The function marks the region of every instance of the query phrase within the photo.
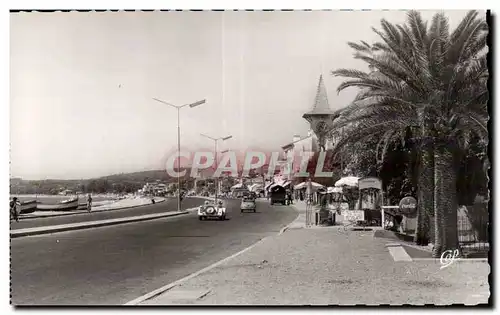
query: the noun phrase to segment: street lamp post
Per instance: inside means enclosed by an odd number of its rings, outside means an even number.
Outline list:
[[[224,154],[230,151],[231,150],[228,149],[221,151],[221,154]],[[219,182],[218,188],[219,190],[220,191],[222,187],[221,183]],[[223,177],[226,178],[227,178],[227,174],[226,176]],[[217,161],[216,162],[217,164]]]
[[[180,171],[179,173],[180,167],[180,109],[189,105],[190,109],[203,104],[207,102],[206,101],[205,99],[189,104],[185,104],[180,106],[177,106],[167,102],[154,98],[152,99],[154,100],[164,104],[168,105],[177,109],[177,136],[178,158],[178,168],[177,181],[178,185],[177,202],[178,200],[177,207],[177,211],[181,211],[180,186]]]
[[[232,135],[226,136],[227,137],[214,138],[204,134],[201,134],[201,136],[205,137],[214,141],[215,151],[215,163],[216,165],[215,170],[217,170],[217,142],[220,140],[225,141],[232,138]],[[215,177],[215,190],[216,188],[215,197],[215,203],[217,203],[218,195],[218,189],[219,191],[218,183],[218,179],[219,178]]]

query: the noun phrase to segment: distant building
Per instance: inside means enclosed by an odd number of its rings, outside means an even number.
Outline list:
[[[302,138],[297,135],[294,136],[292,142],[287,144],[282,147],[283,153],[282,159],[280,165],[280,170],[279,174],[275,175],[275,181],[281,181],[292,180],[296,173],[300,172],[301,165],[310,162],[304,158],[307,156],[303,152],[313,152],[313,153],[318,151],[318,145],[316,136],[310,130],[307,137]]]
[[[158,181],[151,183],[146,183],[141,190],[142,194],[157,195],[162,195],[166,193],[169,190],[167,185],[158,180]]]

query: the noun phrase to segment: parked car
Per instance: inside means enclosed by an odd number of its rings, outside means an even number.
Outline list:
[[[225,220],[226,216],[226,208],[221,200],[220,199],[216,205],[213,201],[205,201],[204,205],[201,205],[198,209],[198,216],[199,220],[211,219],[216,218],[214,219]]]
[[[242,200],[240,208],[242,213],[245,211],[249,211],[256,212],[256,203],[255,198],[251,197],[244,197]]]

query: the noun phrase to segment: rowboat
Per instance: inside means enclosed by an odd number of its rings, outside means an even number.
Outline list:
[[[44,211],[66,211],[75,210],[77,209],[79,205],[79,201],[78,196],[74,198],[62,201],[56,204],[40,204],[42,203],[37,204],[37,210]]]
[[[20,208],[19,213],[22,214],[32,213],[32,212],[36,211],[37,207],[37,201],[35,200],[31,200],[27,201],[21,202],[19,208]]]

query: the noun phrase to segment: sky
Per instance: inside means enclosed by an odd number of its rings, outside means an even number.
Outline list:
[[[367,70],[365,64],[354,59],[347,42],[364,40],[370,43],[379,40],[371,28],[380,26],[380,20],[384,18],[393,23],[404,23],[405,11],[304,11],[282,12],[208,12],[128,12],[10,13],[10,108],[11,176],[27,179],[68,179],[89,178],[119,173],[165,168],[165,158],[177,147],[177,112],[174,108],[152,100],[157,98],[178,106],[206,99],[206,104],[193,108],[186,107],[180,110],[181,146],[185,150],[213,149],[213,142],[199,134],[221,137],[232,135],[232,139],[219,144],[219,150],[244,151],[251,147],[274,152],[291,141],[294,135],[306,136],[309,125],[301,116],[312,108],[319,78],[323,74],[331,109],[336,110],[349,104],[358,92],[353,88],[337,94],[336,88],[344,79],[331,77],[330,71],[340,68]],[[452,30],[467,12],[446,10]],[[429,20],[436,11],[422,11],[423,18]]]

